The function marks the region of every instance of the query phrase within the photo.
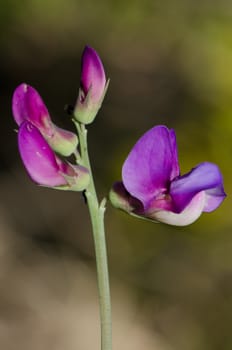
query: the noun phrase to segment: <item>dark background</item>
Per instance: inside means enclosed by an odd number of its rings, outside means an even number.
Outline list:
[[[136,219],[107,206],[106,227],[112,290],[114,342],[114,349],[153,350],[232,350],[232,344],[232,218],[231,214],[232,102],[232,3],[228,1],[166,0],[162,1],[102,0],[95,2],[91,0],[36,0],[6,1],[0,0],[0,113],[1,117],[0,142],[0,348],[6,350],[53,350],[99,349],[99,327],[94,252],[88,213],[81,194],[60,192],[38,187],[30,181],[20,161],[11,109],[11,99],[15,87],[22,82],[32,85],[40,92],[56,124],[72,130],[73,126],[64,106],[75,102],[79,86],[81,52],[86,44],[95,48],[101,56],[107,75],[112,80],[102,108],[96,120],[89,128],[89,146],[98,192],[101,197],[106,196],[114,180],[120,179],[123,161],[136,140],[147,130],[157,124],[163,124],[176,129],[182,174],[204,160],[218,163],[223,174],[228,198],[218,210],[210,214],[203,214],[197,222],[185,228],[171,227]]]

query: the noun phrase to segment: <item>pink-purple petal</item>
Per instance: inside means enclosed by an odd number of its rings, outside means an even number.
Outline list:
[[[144,134],[135,145],[129,154],[122,168],[122,175],[123,183],[128,192],[143,203],[145,210],[151,201],[153,199],[157,196],[168,191],[170,182],[173,178],[179,175],[179,170],[175,138],[175,134],[173,130],[170,131],[166,126],[156,126]]]
[[[96,51],[92,47],[86,46],[83,52],[82,57],[81,80],[81,86],[86,96],[89,91],[91,87],[91,97],[93,102],[98,102],[102,98],[106,83],[106,80],[104,68],[100,58]]]
[[[204,212],[210,212],[218,208],[226,196],[222,185],[215,188],[211,189],[205,191],[205,205],[203,209]]]
[[[223,185],[223,181],[222,176],[219,169],[217,165],[207,162],[205,162],[200,164],[196,167],[192,169],[189,173],[174,180],[171,184],[170,189],[170,193],[174,203],[175,211],[179,212],[183,211],[197,193],[205,190],[205,205],[202,211],[211,211],[217,208],[226,196],[224,190]]]
[[[13,95],[12,105],[13,115],[16,122],[19,125],[19,127],[24,120],[28,120],[40,129],[47,129],[47,133],[49,133],[50,124],[51,120],[47,109],[40,95],[34,88],[27,84],[23,83],[16,88]]]
[[[176,140],[176,135],[174,129],[170,129],[169,131],[169,135],[170,143],[172,154],[172,171],[170,177],[171,182],[174,179],[178,176],[179,176],[180,172],[179,164],[178,159],[178,152]]]
[[[66,181],[60,173],[60,167],[57,162],[55,154],[46,141],[43,137],[39,130],[31,123],[25,120],[21,125],[18,132],[18,145],[20,154],[25,167],[32,180],[41,185],[52,187],[66,185]]]
[[[156,211],[151,215],[147,217],[150,218],[166,224],[178,226],[185,226],[191,224],[199,218],[202,213],[205,203],[205,192],[203,191],[196,194],[182,212],[178,213],[172,212],[174,211],[164,210]]]

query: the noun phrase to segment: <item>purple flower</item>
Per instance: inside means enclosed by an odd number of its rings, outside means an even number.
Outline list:
[[[83,52],[81,62],[81,76],[80,89],[79,94],[74,112],[75,118],[79,121],[85,124],[91,123],[94,119],[98,111],[101,106],[103,100],[108,86],[106,79],[104,68],[100,58],[97,53],[92,47],[86,46]]]
[[[41,97],[36,90],[32,87],[28,85],[23,83],[16,88],[13,95],[12,107],[14,119],[19,126],[21,125],[23,121],[28,120],[38,128],[51,147],[57,152],[65,156],[71,155],[76,149],[78,142],[77,136],[73,133],[66,130],[60,128],[53,124],[48,111]]]
[[[110,198],[113,205],[134,215],[162,222],[173,225],[184,226],[192,223],[200,216],[202,212],[210,212],[214,210],[219,206],[226,196],[224,190],[222,176],[219,169],[215,164],[207,162],[200,163],[188,173],[182,176],[180,174],[177,152],[175,131],[164,126],[156,126],[147,132],[140,138],[131,151],[124,163],[122,170],[122,182],[115,183],[110,193]]]
[[[86,168],[79,166],[74,166],[69,163],[63,161],[59,158],[56,155],[35,125],[28,121],[23,121],[20,126],[18,133],[18,145],[20,154],[25,167],[32,180],[38,184],[44,186],[67,190],[80,191],[86,188],[89,182],[89,174]]]

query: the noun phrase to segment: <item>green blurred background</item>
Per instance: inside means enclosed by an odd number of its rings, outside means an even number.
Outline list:
[[[98,0],[43,0],[0,1],[0,106],[1,111],[0,188],[0,348],[6,350],[53,350],[99,349],[99,332],[96,277],[93,245],[87,209],[80,194],[65,193],[38,187],[31,182],[24,170],[18,155],[15,128],[11,110],[11,97],[16,86],[24,81],[39,90],[56,124],[71,130],[73,126],[63,106],[75,103],[79,85],[81,52],[86,44],[95,48],[102,58],[107,75],[111,80],[109,90],[98,118],[89,128],[89,144],[97,187],[101,196],[106,195],[114,181],[120,179],[122,163],[136,140],[147,130],[157,124],[165,124],[176,129],[182,173],[205,160],[217,163],[223,174],[228,198],[218,210],[210,214],[203,214],[197,222],[186,228],[171,227],[137,220],[108,206],[106,221],[110,273],[112,286],[114,349],[126,350],[232,350],[232,217],[231,213],[232,99],[232,2],[224,0],[166,0],[162,1],[146,0]]]

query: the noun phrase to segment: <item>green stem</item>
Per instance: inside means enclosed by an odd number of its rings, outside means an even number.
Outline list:
[[[74,120],[79,135],[80,147],[82,161],[82,165],[89,169],[90,173],[90,183],[86,191],[86,196],[92,225],[95,248],[97,270],[97,274],[99,294],[100,313],[101,325],[101,350],[112,350],[112,332],[111,309],[109,279],[107,257],[107,253],[105,236],[104,225],[105,199],[99,204],[96,192],[89,159],[87,141],[87,131],[84,124],[80,124]]]

